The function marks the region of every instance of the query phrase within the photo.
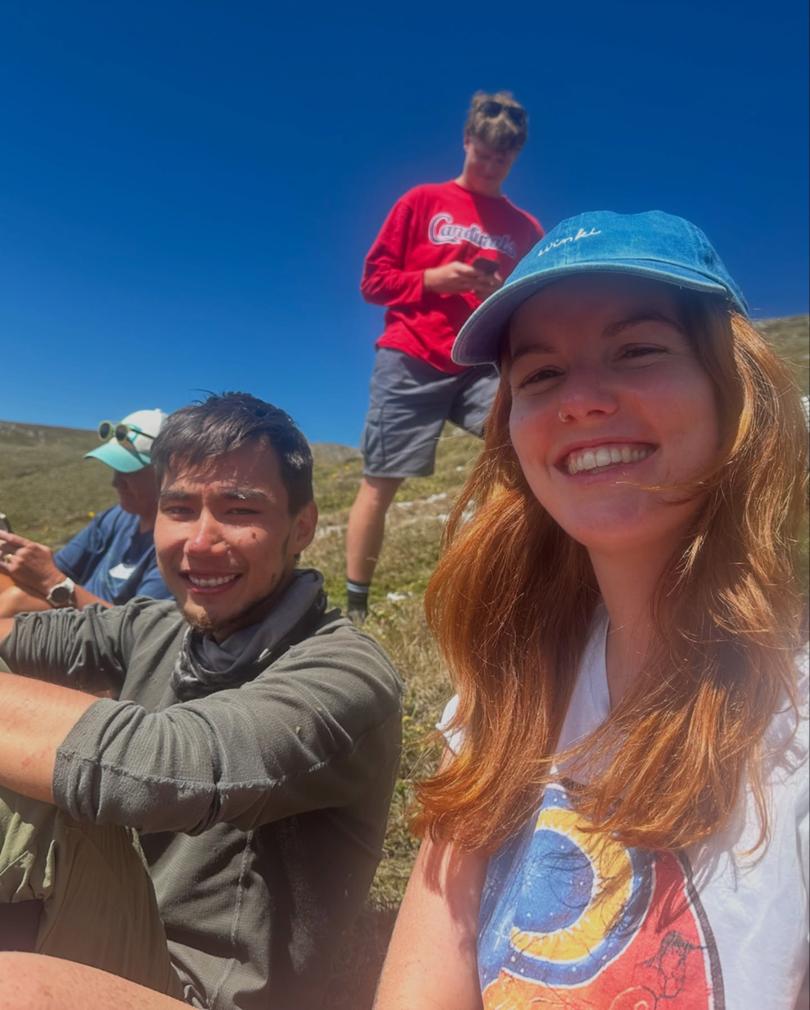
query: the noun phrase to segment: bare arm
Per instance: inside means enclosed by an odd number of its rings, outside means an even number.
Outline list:
[[[63,667],[57,664],[37,670],[31,670],[23,660],[19,667],[20,660],[18,656],[8,658],[12,665],[8,666],[6,660],[0,654],[0,672],[10,672],[19,673],[26,677],[46,680],[51,683],[58,683],[98,697],[114,698],[118,696],[119,685],[94,666],[77,676],[69,677]],[[47,603],[41,600],[39,606],[29,607],[33,599],[15,587],[0,593],[0,649],[4,646],[6,640],[13,632],[18,614],[30,614],[32,610],[55,613]],[[3,608],[6,603],[10,604],[24,598],[27,607],[7,610]]]
[[[35,611],[46,611],[51,609],[50,605],[42,598],[22,589],[10,580],[12,585],[0,592],[0,618],[11,618],[20,613]]]
[[[82,608],[92,604],[98,604],[104,607],[112,607],[113,605],[110,601],[102,599],[86,589],[80,586],[76,586],[75,592],[76,608]]]
[[[477,969],[476,941],[479,905],[487,864],[487,857],[478,853],[462,853],[450,844],[436,843],[426,839],[421,846],[398,917],[378,988],[374,1010],[481,1010],[482,1004]]]
[[[34,611],[48,611],[53,609],[44,597],[24,589],[17,585],[13,585],[0,594],[0,617],[4,618]],[[97,596],[80,586],[76,586],[74,594],[75,606],[80,609],[91,604],[96,603],[108,609],[114,604]]]
[[[57,750],[81,716],[97,699],[93,696],[73,689],[18,676],[12,673],[0,672],[0,785],[9,788],[22,795],[50,803],[54,800],[52,783]],[[0,624],[0,636],[4,625],[14,623],[3,620]]]

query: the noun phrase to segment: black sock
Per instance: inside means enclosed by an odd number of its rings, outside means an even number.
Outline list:
[[[368,599],[370,584],[366,584],[360,583],[347,579],[346,585],[347,589],[347,612],[359,612],[366,615],[368,608]]]

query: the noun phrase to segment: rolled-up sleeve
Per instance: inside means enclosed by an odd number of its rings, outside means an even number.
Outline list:
[[[77,819],[128,825],[145,832],[178,831],[195,834],[223,821],[246,830],[299,812],[350,804],[360,798],[384,765],[398,760],[400,733],[400,682],[385,656],[371,640],[349,629],[326,636],[317,636],[290,650],[283,659],[239,689],[223,691],[152,713],[135,703],[100,700],[86,711],[59,749],[54,778],[55,802]]]
[[[129,637],[129,616],[122,607],[114,609],[92,605],[81,610],[65,609],[20,614],[15,620],[13,630],[0,645],[0,654],[11,670],[22,675],[81,688],[90,682],[97,687],[100,680],[111,686],[120,685],[124,674],[123,656]]]

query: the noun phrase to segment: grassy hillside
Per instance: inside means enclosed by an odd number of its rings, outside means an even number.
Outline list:
[[[416,847],[407,829],[407,811],[412,795],[412,781],[428,773],[438,753],[429,736],[451,691],[448,678],[424,624],[420,598],[436,560],[443,521],[480,445],[477,441],[451,428],[440,442],[435,476],[406,482],[390,511],[386,543],[373,588],[373,615],[366,626],[387,648],[406,681],[403,762],[393,802],[383,861],[377,874],[367,908],[348,944],[338,974],[332,1006],[336,1010],[362,1010],[370,1006],[374,983]],[[90,432],[0,422],[0,510],[8,513],[16,531],[57,546],[85,524],[89,515],[115,501],[106,467],[80,457],[98,442]],[[316,491],[321,513],[319,533],[303,562],[323,570],[331,598],[340,604],[343,598],[343,546],[347,515],[361,471],[360,455],[344,446],[316,446]],[[809,320],[806,316],[762,322],[761,328],[791,364],[798,382],[807,390]]]
[[[114,503],[117,499],[110,484],[111,471],[99,462],[83,460],[83,454],[99,444],[96,434],[81,430],[0,422],[0,511],[7,513],[16,532],[52,546],[60,546],[88,522],[88,516]]]
[[[807,392],[810,387],[809,367],[810,363],[810,317],[804,315],[761,321],[756,325],[779,352],[782,357],[790,364],[797,382],[803,392]]]

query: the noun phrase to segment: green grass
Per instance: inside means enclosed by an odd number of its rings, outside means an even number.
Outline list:
[[[480,448],[480,442],[455,428],[450,428],[438,444],[436,472],[433,476],[408,480],[399,490],[389,513],[385,549],[375,574],[371,601],[375,609],[390,593],[418,594],[423,591],[437,558],[442,521]],[[319,532],[313,547],[305,553],[304,562],[320,568],[325,574],[327,590],[332,598],[342,602],[345,594],[344,539],[349,510],[357,489],[362,467],[360,456],[337,464],[321,463],[316,445],[315,493],[320,512]]]
[[[53,547],[61,546],[85,525],[93,514],[115,503],[118,498],[111,486],[111,470],[99,461],[83,459],[83,454],[100,444],[94,433],[81,430],[0,422],[0,510],[8,514],[15,532]]]
[[[757,326],[779,353],[790,365],[799,388],[806,393],[810,387],[810,316],[794,316],[758,322]]]
[[[336,972],[332,1010],[366,1010],[370,1006],[375,982],[417,846],[407,827],[414,782],[429,772],[439,753],[432,731],[451,692],[449,679],[425,625],[420,599],[438,555],[443,520],[480,447],[480,442],[451,428],[440,441],[435,476],[407,481],[400,490],[389,514],[385,547],[373,588],[373,613],[366,627],[385,647],[405,679],[404,746],[401,771],[393,799],[383,858],[365,909],[346,944]],[[17,532],[58,546],[85,524],[88,516],[115,501],[106,466],[80,457],[98,442],[91,432],[0,423],[0,510],[8,513]],[[346,447],[315,446],[315,482],[321,517],[319,534],[302,562],[322,569],[332,601],[342,603],[344,592],[343,550],[346,520],[361,471],[360,455]],[[761,329],[788,361],[802,390],[808,388],[808,316],[762,322]],[[803,554],[806,568],[808,534],[804,531]]]

